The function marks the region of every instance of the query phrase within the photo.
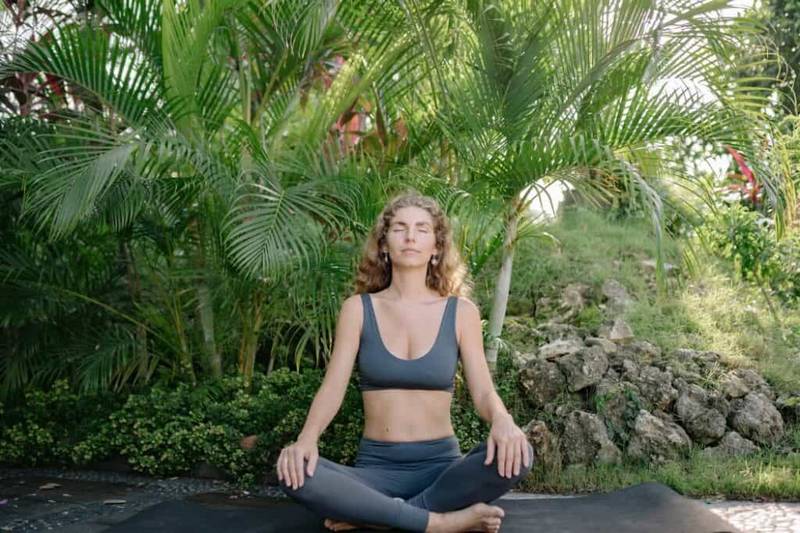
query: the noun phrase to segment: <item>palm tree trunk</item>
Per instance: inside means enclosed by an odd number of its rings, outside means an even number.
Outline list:
[[[140,301],[141,296],[141,280],[134,261],[128,242],[125,240],[120,240],[120,249],[126,268],[126,275],[129,292],[131,300],[134,306]],[[135,337],[136,339],[136,350],[138,365],[138,376],[146,380],[149,378],[148,343],[147,330],[145,324],[139,323],[136,327]]]
[[[213,377],[220,377],[222,373],[222,367],[221,356],[216,345],[215,334],[215,318],[212,298],[206,276],[206,258],[203,234],[199,221],[195,221],[193,225],[198,243],[197,251],[195,255],[195,266],[200,274],[196,287],[197,297],[197,309],[200,321],[203,343],[203,350]]]
[[[254,296],[252,303],[245,308],[242,314],[242,332],[238,357],[239,363],[239,371],[244,380],[245,389],[249,390],[251,386],[260,333],[263,323],[263,294],[258,294]]]
[[[486,351],[486,358],[491,374],[494,375],[496,370],[498,346],[497,339],[500,335],[506,311],[511,282],[513,259],[515,249],[519,214],[519,201],[515,200],[506,224],[507,229],[502,251],[501,267],[497,277],[488,327],[489,331],[490,341]]]
[[[181,313],[181,306],[179,300],[179,295],[173,289],[172,294],[172,310],[176,336],[179,344],[179,359],[180,369],[184,376],[188,378],[193,386],[196,385],[196,376],[194,372],[192,360],[192,355],[189,349],[189,345]]]
[[[198,303],[198,310],[203,337],[203,347],[211,373],[215,377],[221,377],[222,371],[221,355],[217,348],[215,340],[215,333],[213,305],[210,291],[207,284],[204,279],[201,279],[197,287]]]

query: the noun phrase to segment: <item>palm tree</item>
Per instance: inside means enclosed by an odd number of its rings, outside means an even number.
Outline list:
[[[304,280],[327,259],[329,268],[344,261],[333,237],[345,231],[365,232],[362,215],[373,211],[362,198],[376,197],[369,188],[383,185],[364,172],[370,164],[358,163],[352,140],[342,143],[334,127],[363,99],[375,95],[398,106],[406,95],[417,91],[425,73],[419,62],[419,44],[407,27],[407,12],[391,2],[307,2],[299,8],[294,1],[262,2],[238,0],[176,3],[170,0],[100,0],[83,21],[60,28],[45,42],[32,44],[2,67],[3,76],[39,74],[58,80],[66,95],[60,107],[43,97],[41,118],[55,125],[55,132],[27,147],[49,164],[45,172],[26,175],[25,213],[55,240],[75,233],[84,223],[103,223],[134,239],[122,245],[129,285],[148,330],[139,331],[140,342],[159,331],[160,345],[174,353],[185,376],[194,381],[194,367],[200,365],[216,376],[223,371],[222,349],[237,343],[238,368],[248,382],[268,312],[290,285]],[[337,302],[331,289],[341,283],[343,268],[326,286],[306,291],[296,307],[315,299],[321,327],[307,329],[297,346],[316,344],[317,355],[330,330]],[[380,127],[385,141],[392,117],[379,102],[371,108],[383,110]],[[220,309],[239,324],[238,334],[230,331],[231,320],[219,321]],[[200,362],[193,359],[195,342],[204,356]],[[185,317],[186,308],[194,308],[193,321]],[[433,2],[419,9],[431,14]]]
[[[510,285],[513,259],[521,225],[531,225],[525,211],[532,200],[538,199],[544,186],[554,182],[567,183],[593,201],[620,195],[623,190],[633,194],[649,209],[656,237],[657,273],[662,296],[664,275],[660,241],[663,204],[670,200],[658,192],[663,182],[671,178],[677,186],[693,186],[694,177],[667,165],[676,157],[665,148],[671,139],[683,138],[730,145],[749,155],[757,149],[755,141],[764,130],[767,92],[759,87],[759,80],[738,78],[722,66],[744,37],[759,30],[750,20],[727,17],[720,1],[561,0],[554,2],[515,1],[474,1],[452,3],[460,24],[457,60],[439,58],[437,46],[427,48],[430,62],[435,65],[441,98],[438,120],[461,187],[501,200],[504,235],[501,266],[497,275],[489,323],[489,338],[500,336]],[[778,218],[785,208],[777,179],[764,168],[761,174]],[[495,366],[497,349],[493,343],[486,352],[491,369]]]

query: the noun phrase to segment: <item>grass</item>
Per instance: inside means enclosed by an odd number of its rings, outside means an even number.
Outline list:
[[[723,362],[732,367],[755,367],[778,392],[800,392],[800,310],[785,307],[776,302],[781,324],[771,315],[760,291],[735,278],[725,264],[710,257],[702,257],[699,268],[689,273],[682,262],[682,242],[671,239],[664,239],[665,260],[679,267],[679,274],[671,279],[668,297],[659,299],[655,292],[652,276],[641,264],[642,259],[655,259],[653,230],[647,221],[613,221],[599,213],[583,209],[567,210],[556,222],[545,228],[560,241],[557,247],[542,245],[538,240],[521,243],[516,253],[508,311],[509,319],[506,340],[516,349],[527,349],[526,328],[550,318],[535,305],[539,298],[546,297],[557,300],[566,285],[579,282],[589,285],[595,302],[600,300],[602,282],[609,278],[619,280],[637,302],[626,311],[625,317],[637,338],[658,345],[666,354],[677,348],[711,350],[721,354]],[[535,468],[521,488],[528,491],[564,493],[607,491],[647,481],[659,481],[681,493],[695,497],[718,497],[752,499],[800,500],[800,426],[789,427],[780,445],[745,458],[710,458],[693,451],[687,458],[658,465],[645,465],[629,462],[613,466],[569,467],[554,473]],[[578,324],[593,332],[606,316],[597,305],[590,305],[577,318]],[[492,280],[477,278],[476,285],[480,301],[490,302]],[[497,272],[496,268],[488,267],[485,272]]]
[[[711,458],[694,452],[684,460],[647,465],[628,463],[617,465],[600,465],[588,467],[568,467],[558,472],[549,472],[534,468],[526,480],[520,484],[520,489],[527,492],[571,494],[593,492],[606,492],[650,481],[663,483],[679,493],[696,498],[755,499],[781,501],[800,501],[800,453],[782,454],[764,452],[746,457],[734,458]],[[796,436],[800,430],[796,427],[792,431]]]

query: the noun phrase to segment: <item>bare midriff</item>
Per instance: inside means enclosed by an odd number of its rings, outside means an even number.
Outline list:
[[[381,390],[362,391],[362,399],[364,407],[365,424],[363,436],[375,440],[397,442],[403,442],[438,439],[454,435],[450,414],[451,408],[452,392],[441,390],[385,389]]]

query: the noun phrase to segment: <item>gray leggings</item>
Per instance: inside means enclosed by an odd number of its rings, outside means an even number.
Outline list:
[[[351,523],[381,525],[412,531],[424,532],[427,526],[429,511],[442,512],[458,510],[478,502],[488,503],[500,497],[526,476],[531,468],[521,465],[519,475],[506,478],[499,476],[496,456],[491,464],[483,465],[486,458],[486,441],[481,442],[462,457],[457,437],[451,436],[439,439],[407,442],[377,441],[362,436],[354,466],[341,465],[320,456],[313,477],[308,477],[306,471],[307,459],[304,463],[304,484],[296,489],[286,485],[286,479],[279,482],[284,493],[322,517]],[[530,457],[534,458],[532,447],[528,442]]]

